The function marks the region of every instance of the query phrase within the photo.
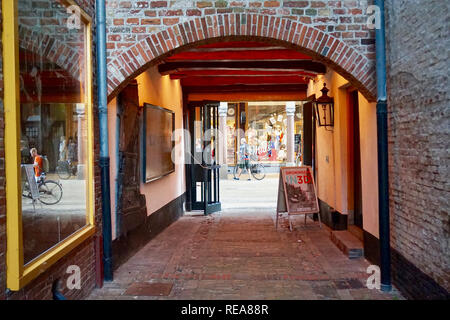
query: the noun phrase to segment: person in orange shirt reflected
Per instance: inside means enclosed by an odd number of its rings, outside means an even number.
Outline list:
[[[43,172],[43,158],[37,153],[37,149],[36,148],[32,148],[30,151],[31,156],[33,159],[33,163],[35,174],[35,178],[36,182],[40,182],[39,181]]]

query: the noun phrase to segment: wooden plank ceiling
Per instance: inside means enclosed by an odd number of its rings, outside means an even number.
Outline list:
[[[170,75],[170,79],[179,79],[183,88],[186,92],[252,92],[305,91],[309,80],[326,72],[326,67],[321,63],[302,53],[286,48],[265,43],[242,41],[231,41],[200,46],[171,56],[157,67],[161,75]]]

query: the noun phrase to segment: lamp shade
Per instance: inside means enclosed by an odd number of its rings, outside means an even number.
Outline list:
[[[324,86],[321,91],[323,95],[314,101],[314,102],[318,123],[319,126],[330,127],[334,127],[334,99],[328,96],[328,89],[324,82]]]

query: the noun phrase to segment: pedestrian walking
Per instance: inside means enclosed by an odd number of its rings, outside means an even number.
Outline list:
[[[31,156],[33,160],[33,165],[35,173],[35,179],[38,183],[41,178],[42,173],[44,172],[43,167],[43,157],[39,155],[36,148],[32,148],[30,151]]]
[[[240,159],[239,167],[237,172],[237,176],[241,176],[240,175],[244,169],[247,171],[248,177],[248,181],[252,180],[251,179],[250,168],[250,150],[245,138],[242,138],[241,141],[239,152],[239,161]],[[234,177],[235,181],[240,179],[238,177]]]
[[[70,137],[67,149],[68,153],[68,160],[71,165],[77,161],[77,145],[72,137]]]

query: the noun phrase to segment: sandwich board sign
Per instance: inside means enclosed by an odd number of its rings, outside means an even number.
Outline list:
[[[34,167],[30,164],[31,165],[21,165],[24,167],[28,184],[31,197],[33,201],[39,198],[40,195],[39,192],[37,183],[35,179]]]
[[[307,166],[302,166],[300,167],[284,167],[280,168],[279,187],[278,194],[277,207],[276,228],[278,225],[278,220],[280,213],[288,212],[290,230],[292,231],[292,226],[290,218],[291,215],[305,214],[305,225],[306,223],[306,214],[319,213],[319,208],[315,184],[311,167]],[[320,214],[319,216],[319,224],[321,227]]]

